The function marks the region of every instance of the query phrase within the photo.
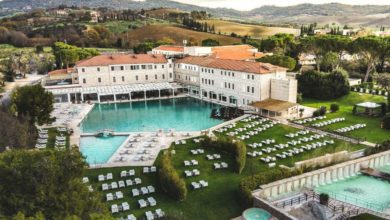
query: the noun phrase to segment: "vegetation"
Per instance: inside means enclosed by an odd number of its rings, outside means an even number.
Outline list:
[[[186,185],[184,180],[180,178],[176,170],[172,164],[170,155],[166,152],[167,153],[162,156],[162,161],[160,170],[159,171],[159,182],[161,187],[168,195],[174,199],[179,201],[183,201],[186,200],[187,194],[187,190]]]
[[[291,57],[287,56],[277,55],[270,55],[272,56],[267,56],[257,59],[258,62],[269,63],[279,66],[287,68],[290,71],[294,70],[296,66],[296,60]]]
[[[333,113],[338,111],[339,109],[339,105],[337,104],[331,104],[330,107],[331,112]]]
[[[53,110],[53,105],[54,99],[53,94],[47,91],[39,84],[35,85],[22,87],[18,88],[12,93],[11,102],[11,110],[19,119],[28,118],[31,125],[37,124],[41,125],[45,123],[51,123],[54,119],[50,115]]]
[[[209,38],[202,41],[202,46],[218,46],[220,45],[219,41],[212,39]]]
[[[301,94],[305,97],[315,98],[322,100],[327,100],[341,97],[348,94],[350,89],[348,80],[348,76],[346,72],[342,69],[338,69],[330,73],[326,73],[315,71],[308,71],[301,74],[297,76],[298,83],[299,87],[298,89]]]
[[[388,129],[390,130],[390,113],[388,113],[383,117],[382,122],[383,128]]]
[[[390,110],[390,73],[381,73],[383,74],[378,74],[375,78],[376,81],[379,86],[386,92],[387,92],[387,104],[389,112]]]
[[[81,179],[86,165],[82,157],[77,148],[69,151],[36,151],[18,150],[6,151],[0,155],[0,174],[2,178],[0,180],[0,212],[6,216],[22,215],[29,216],[39,215],[49,219],[90,219],[94,216],[111,219],[106,208],[101,202],[97,194],[89,192],[87,186],[81,183]]]
[[[95,49],[81,48],[60,42],[58,42],[54,44],[53,49],[53,53],[55,57],[56,62],[56,66],[60,68],[67,68],[71,65],[75,64],[77,61],[91,57],[99,54],[97,50]]]
[[[365,149],[365,154],[366,156],[382,152],[390,150],[390,139],[389,139],[385,141],[381,144],[375,147],[371,148],[369,148]]]

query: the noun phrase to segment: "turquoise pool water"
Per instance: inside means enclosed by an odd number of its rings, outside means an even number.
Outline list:
[[[382,211],[390,206],[390,182],[381,180],[379,179],[362,175],[359,175],[343,180],[327,185],[321,186],[316,188],[315,191],[319,193],[326,193],[332,197],[337,199],[343,201],[362,207],[377,211]],[[390,165],[380,169],[384,170],[390,170]]]
[[[192,98],[177,98],[171,99],[135,102],[130,103],[108,104],[96,104],[84,120],[81,126],[83,133],[94,132],[103,129],[112,129],[117,132],[154,132],[160,129],[168,130],[173,128],[177,131],[200,131],[215,126],[223,121],[210,118],[211,111],[218,106],[218,105]]]
[[[271,214],[264,210],[259,208],[251,208],[249,209],[248,209],[243,212],[243,216],[245,220],[267,220],[271,218],[272,217]]]
[[[85,156],[87,163],[91,165],[102,164],[106,163],[109,159],[122,143],[126,140],[127,136],[115,136],[113,137],[103,137],[99,138],[95,137],[82,137],[80,140],[80,150],[83,156]]]

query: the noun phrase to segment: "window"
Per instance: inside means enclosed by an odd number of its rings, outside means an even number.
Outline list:
[[[212,80],[212,85],[214,85],[214,80]]]
[[[156,81],[158,77],[156,73],[155,76]]]
[[[154,65],[154,69],[157,69],[157,65]]]
[[[162,74],[162,79],[165,79],[165,74]]]
[[[138,75],[136,75],[135,79],[136,77],[136,81],[138,81]]]
[[[172,78],[172,73],[169,73],[169,77]]]
[[[125,77],[123,75],[122,77],[122,82],[126,81],[125,80]]]
[[[112,65],[111,67],[111,71],[114,71],[114,67]]]
[[[234,72],[232,72],[232,77],[234,77]]]
[[[113,81],[115,84],[116,80],[116,77],[113,77]]]
[[[204,78],[201,79],[202,83],[203,85],[204,83]]]
[[[254,80],[254,75],[252,75],[252,80]]]
[[[142,70],[146,69],[146,65],[141,65],[141,69],[144,69]]]
[[[82,72],[85,72],[85,68],[82,68]]]
[[[83,79],[83,83],[86,84],[86,79]]]
[[[255,88],[253,86],[252,89],[252,93],[254,93]]]
[[[99,76],[98,81],[100,84],[101,82],[101,78]]]
[[[224,85],[225,88],[227,88],[227,82],[225,82]]]
[[[148,75],[145,75],[145,80],[148,80]]]
[[[172,68],[172,64],[169,64],[169,68]]]
[[[250,90],[250,86],[247,86],[247,91],[249,94]]]
[[[162,65],[162,69],[166,68],[164,67],[166,66]]]
[[[123,71],[124,70],[124,66],[120,66],[120,70]]]
[[[234,84],[232,84],[232,88],[234,91],[235,87],[234,89]]]
[[[148,65],[148,69],[153,69],[153,65]]]
[[[100,72],[100,67],[97,67],[97,71]]]

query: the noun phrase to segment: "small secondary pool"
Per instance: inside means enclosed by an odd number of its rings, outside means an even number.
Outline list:
[[[81,137],[80,142],[80,150],[83,156],[86,157],[86,160],[89,165],[95,165],[102,164],[106,163],[115,152],[127,138],[127,136],[115,136],[111,137]]]
[[[210,128],[224,121],[216,119],[210,117],[213,108],[219,107],[219,105],[187,97],[189,98],[179,98],[159,100],[146,101],[111,104],[96,104],[87,116],[82,123],[81,128],[84,133],[93,133],[99,130],[106,129],[111,129],[117,132],[155,132],[161,129],[165,130],[174,129],[177,131],[198,131]]]
[[[379,179],[372,177],[361,175],[356,175],[358,176],[348,178],[348,179],[338,181],[334,183],[318,187],[314,190],[318,193],[325,193],[332,197],[337,199],[343,201],[362,207],[370,209],[376,211],[382,211],[390,206],[390,182]],[[386,166],[379,169],[385,171],[390,171],[390,166]]]
[[[251,208],[246,210],[245,210],[242,215],[245,220],[267,220],[271,218],[272,217],[270,213],[269,213],[263,209],[257,208]]]

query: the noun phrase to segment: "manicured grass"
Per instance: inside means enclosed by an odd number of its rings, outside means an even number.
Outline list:
[[[343,117],[347,120],[342,122],[326,126],[321,128],[325,130],[332,131],[336,130],[336,129],[353,125],[360,123],[365,123],[368,127],[345,133],[344,135],[369,141],[375,143],[380,143],[390,138],[390,130],[385,130],[380,127],[381,122],[381,118],[375,117],[353,115],[352,112],[354,104],[355,104],[367,101],[374,102],[386,102],[385,97],[381,96],[377,96],[368,94],[361,94],[352,92],[348,95],[337,99],[326,101],[322,101],[313,99],[305,98],[302,104],[306,106],[318,108],[321,106],[326,106],[329,111],[330,105],[334,103],[338,104],[340,107],[339,111],[334,113],[328,113],[326,120],[334,118]],[[317,121],[313,123],[317,123]]]
[[[62,133],[65,137],[66,135],[66,148],[69,148],[69,134],[68,134],[65,132],[60,132],[56,129],[58,128],[49,128],[48,130],[48,134],[49,138],[48,139],[47,148],[54,148],[55,146],[55,144],[56,136],[60,136]]]
[[[179,216],[184,219],[228,219],[240,216],[242,212],[246,207],[243,207],[238,198],[237,191],[239,183],[242,178],[254,174],[269,172],[277,168],[269,168],[267,164],[263,163],[259,158],[247,158],[247,165],[242,174],[237,174],[232,170],[233,162],[233,156],[208,148],[205,149],[205,154],[199,155],[192,155],[189,150],[199,148],[199,144],[194,143],[191,139],[184,145],[175,145],[171,146],[170,150],[175,150],[173,157],[173,164],[181,177],[185,179],[188,190],[187,200],[182,202],[178,202],[171,199],[164,194],[159,186],[157,174],[142,174],[142,168],[135,168],[137,176],[141,178],[143,182],[142,185],[110,191],[112,192],[121,190],[124,194],[125,199],[108,203],[109,208],[114,203],[119,204],[127,200],[131,207],[129,212],[115,215],[117,217],[125,216],[132,213],[138,218],[143,217],[146,211],[153,211],[159,208],[172,215]],[[285,165],[292,166],[294,162],[315,157],[328,153],[344,150],[354,151],[363,147],[335,140],[335,144],[320,148],[289,158],[277,161],[277,165]],[[297,129],[279,124],[245,141],[247,144],[271,138],[275,139],[277,143],[285,143],[290,140],[285,134],[298,131]],[[86,174],[89,178],[93,185],[95,190],[100,192],[103,200],[105,200],[105,196],[109,191],[101,192],[101,183],[96,182],[98,174],[105,174],[109,172],[113,173],[116,181],[120,180],[119,175],[121,170],[131,169],[128,167],[125,168],[116,168],[94,169],[88,170]],[[131,197],[131,189],[151,185],[156,187],[156,193],[144,196]],[[142,198],[145,199],[152,195],[157,200],[157,206],[150,208],[138,209],[138,200]],[[190,185],[192,181],[198,181],[203,180],[210,182],[208,187],[195,190]],[[223,170],[213,170],[213,162],[225,162],[229,164],[229,169]],[[184,170],[198,169],[201,176],[184,178]],[[220,153],[223,158],[213,161],[208,161],[205,156],[214,153]],[[199,165],[185,167],[183,161],[193,159],[198,160]],[[155,164],[158,168],[162,151]],[[237,127],[241,127],[246,124],[240,121]]]

